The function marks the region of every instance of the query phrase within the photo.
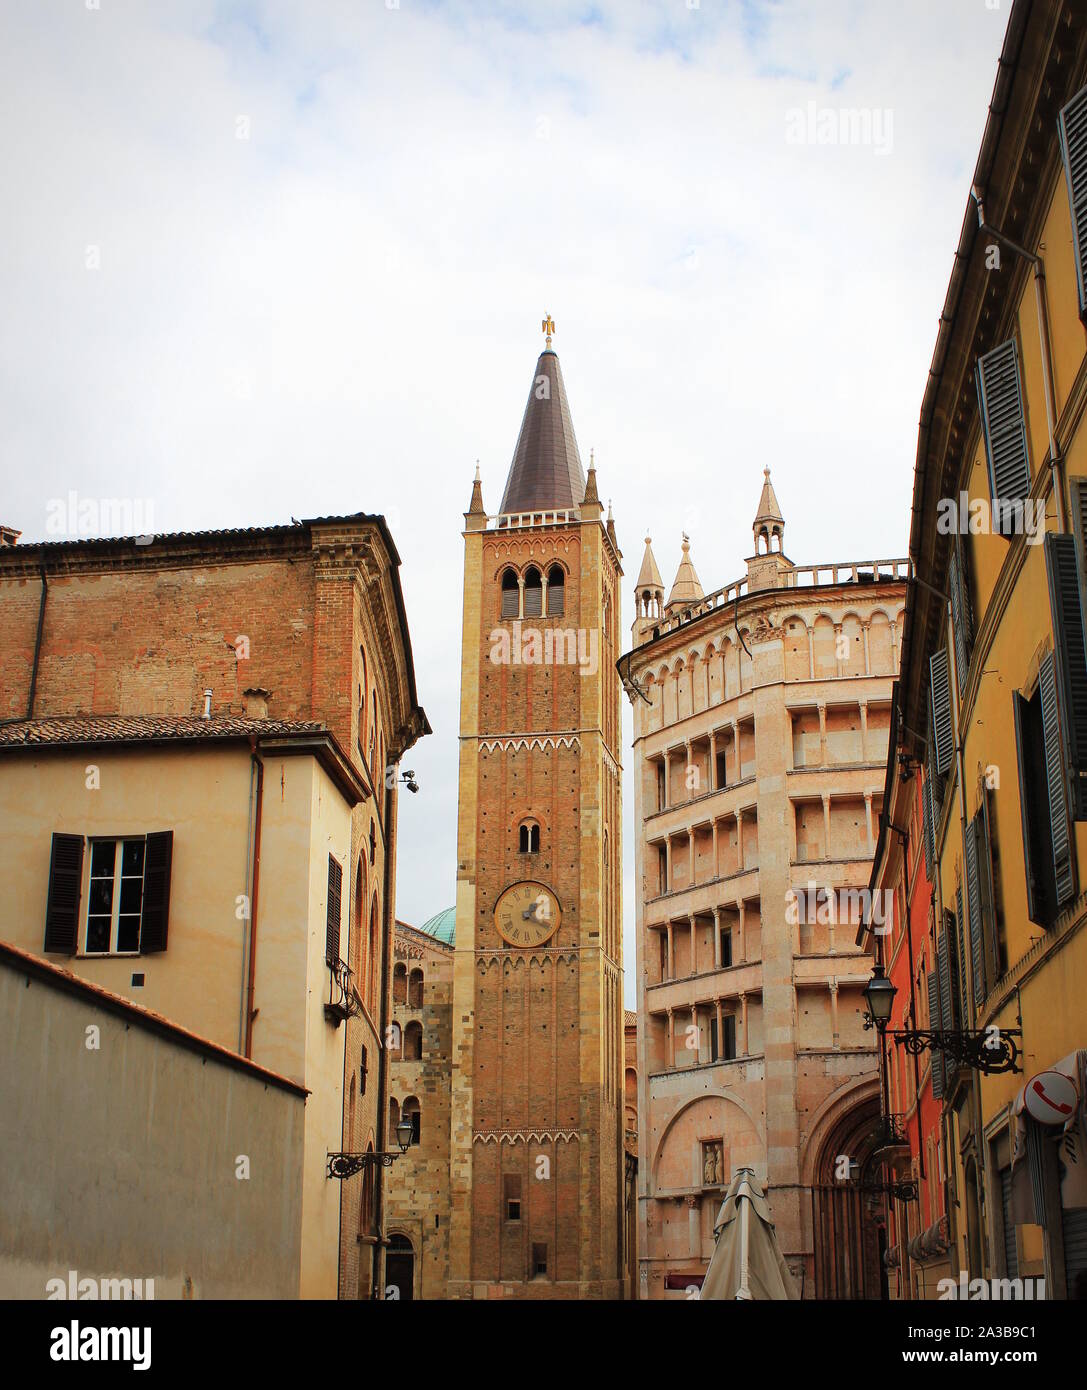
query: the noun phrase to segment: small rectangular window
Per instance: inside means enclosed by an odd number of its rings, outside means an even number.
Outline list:
[[[507,1221],[518,1222],[521,1218],[521,1179],[519,1174],[505,1174],[503,1177],[504,1197]]]
[[[547,1245],[534,1243],[532,1247],[532,1270],[534,1278],[547,1277],[548,1265],[547,1261],[548,1253]]]
[[[719,751],[716,755],[716,789],[724,789],[727,785],[727,760],[725,751]]]

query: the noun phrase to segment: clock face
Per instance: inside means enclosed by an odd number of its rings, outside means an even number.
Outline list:
[[[531,948],[543,944],[557,931],[561,921],[561,910],[557,897],[546,885],[536,881],[522,881],[504,889],[494,910],[495,925],[502,939],[511,946]]]

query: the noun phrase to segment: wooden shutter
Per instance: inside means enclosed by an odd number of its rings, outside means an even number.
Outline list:
[[[326,922],[326,960],[332,964],[340,960],[340,930],[342,910],[342,867],[330,854],[328,861],[327,909]]]
[[[72,955],[77,951],[79,909],[81,896],[84,843],[83,836],[54,833],[52,836],[44,946],[44,951]]]
[[[943,649],[930,657],[930,690],[935,746],[936,771],[940,774],[946,774],[950,769],[953,756],[953,737],[948,655],[947,650]]]
[[[503,587],[501,597],[501,618],[517,618],[519,611],[519,589],[516,585],[511,588]]]
[[[934,846],[941,816],[944,790],[944,778],[940,774],[937,767],[936,741],[934,733],[933,709],[930,684],[930,693],[928,719],[926,754],[928,778],[930,789]]]
[[[927,976],[927,983],[930,1029],[939,1029],[941,1025],[938,986],[936,969],[930,969]],[[939,1098],[943,1095],[944,1083],[943,1054],[938,1050],[932,1050],[930,1054],[931,1060],[932,1088],[934,1098]]]
[[[1031,826],[1029,777],[1038,775],[1034,767],[1029,768],[1026,753],[1026,741],[1025,722],[1028,717],[1028,702],[1017,692],[1013,692],[1013,710],[1017,757],[1018,787],[1024,855],[1028,916],[1033,922],[1046,925],[1045,901],[1046,895],[1040,874],[1041,866],[1036,864]]]
[[[933,874],[935,855],[935,850],[931,785],[930,779],[926,776],[922,788],[922,800],[923,842],[926,877],[930,884],[933,880]]]
[[[1029,497],[1031,485],[1029,458],[1016,342],[1010,339],[983,356],[977,363],[977,384],[992,502],[1023,502]],[[993,531],[1009,535],[1008,518],[998,514],[994,504],[993,515]]]
[[[1085,647],[1075,538],[1067,534],[1048,534],[1045,538],[1046,562],[1054,636],[1060,723],[1071,792],[1071,810],[1074,820],[1087,820],[1087,651]]]
[[[1061,153],[1065,168],[1071,217],[1072,240],[1076,272],[1080,312],[1087,311],[1087,88],[1083,88],[1058,114],[1058,125]]]
[[[543,593],[542,584],[531,587],[526,585],[524,592],[524,613],[526,618],[542,616],[543,608]]]
[[[167,949],[168,923],[172,854],[172,831],[150,833],[146,836],[140,938],[140,954],[161,952]]]
[[[964,1029],[971,1028],[972,1019],[969,1009],[967,962],[965,947],[966,940],[962,888],[960,881],[956,892],[957,918],[957,966],[959,981],[960,1015],[960,1026]]]
[[[979,1010],[987,995],[984,967],[984,954],[976,840],[977,817],[968,824],[965,840],[965,852],[970,940],[971,967],[973,986],[973,1004],[975,1010]]]
[[[986,978],[994,984],[1003,972],[1000,944],[996,889],[995,863],[998,859],[998,854],[994,854],[994,835],[989,788],[982,786],[978,816],[979,829],[978,852],[978,864],[982,898],[984,941],[986,953]]]
[[[1056,898],[1058,908],[1075,896],[1075,881],[1068,811],[1060,743],[1060,722],[1058,708],[1055,654],[1049,653],[1039,667],[1039,688],[1041,696],[1046,778]]]
[[[972,614],[966,580],[965,555],[961,545],[952,549],[949,562],[949,586],[954,634],[956,664],[959,690],[962,691],[965,687],[973,641]]]
[[[946,1032],[954,1029],[954,1005],[953,1001],[950,950],[950,940],[945,926],[938,944],[937,959],[939,978],[940,1008],[940,1028]]]

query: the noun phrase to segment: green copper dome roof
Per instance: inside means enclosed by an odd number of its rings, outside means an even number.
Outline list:
[[[451,906],[434,916],[421,926],[418,930],[449,946],[453,946],[455,938],[455,906]]]

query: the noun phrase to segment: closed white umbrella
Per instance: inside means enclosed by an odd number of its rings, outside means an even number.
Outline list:
[[[795,1300],[799,1297],[778,1244],[767,1201],[751,1168],[737,1169],[733,1177],[714,1226],[716,1245],[699,1297],[704,1300]]]

